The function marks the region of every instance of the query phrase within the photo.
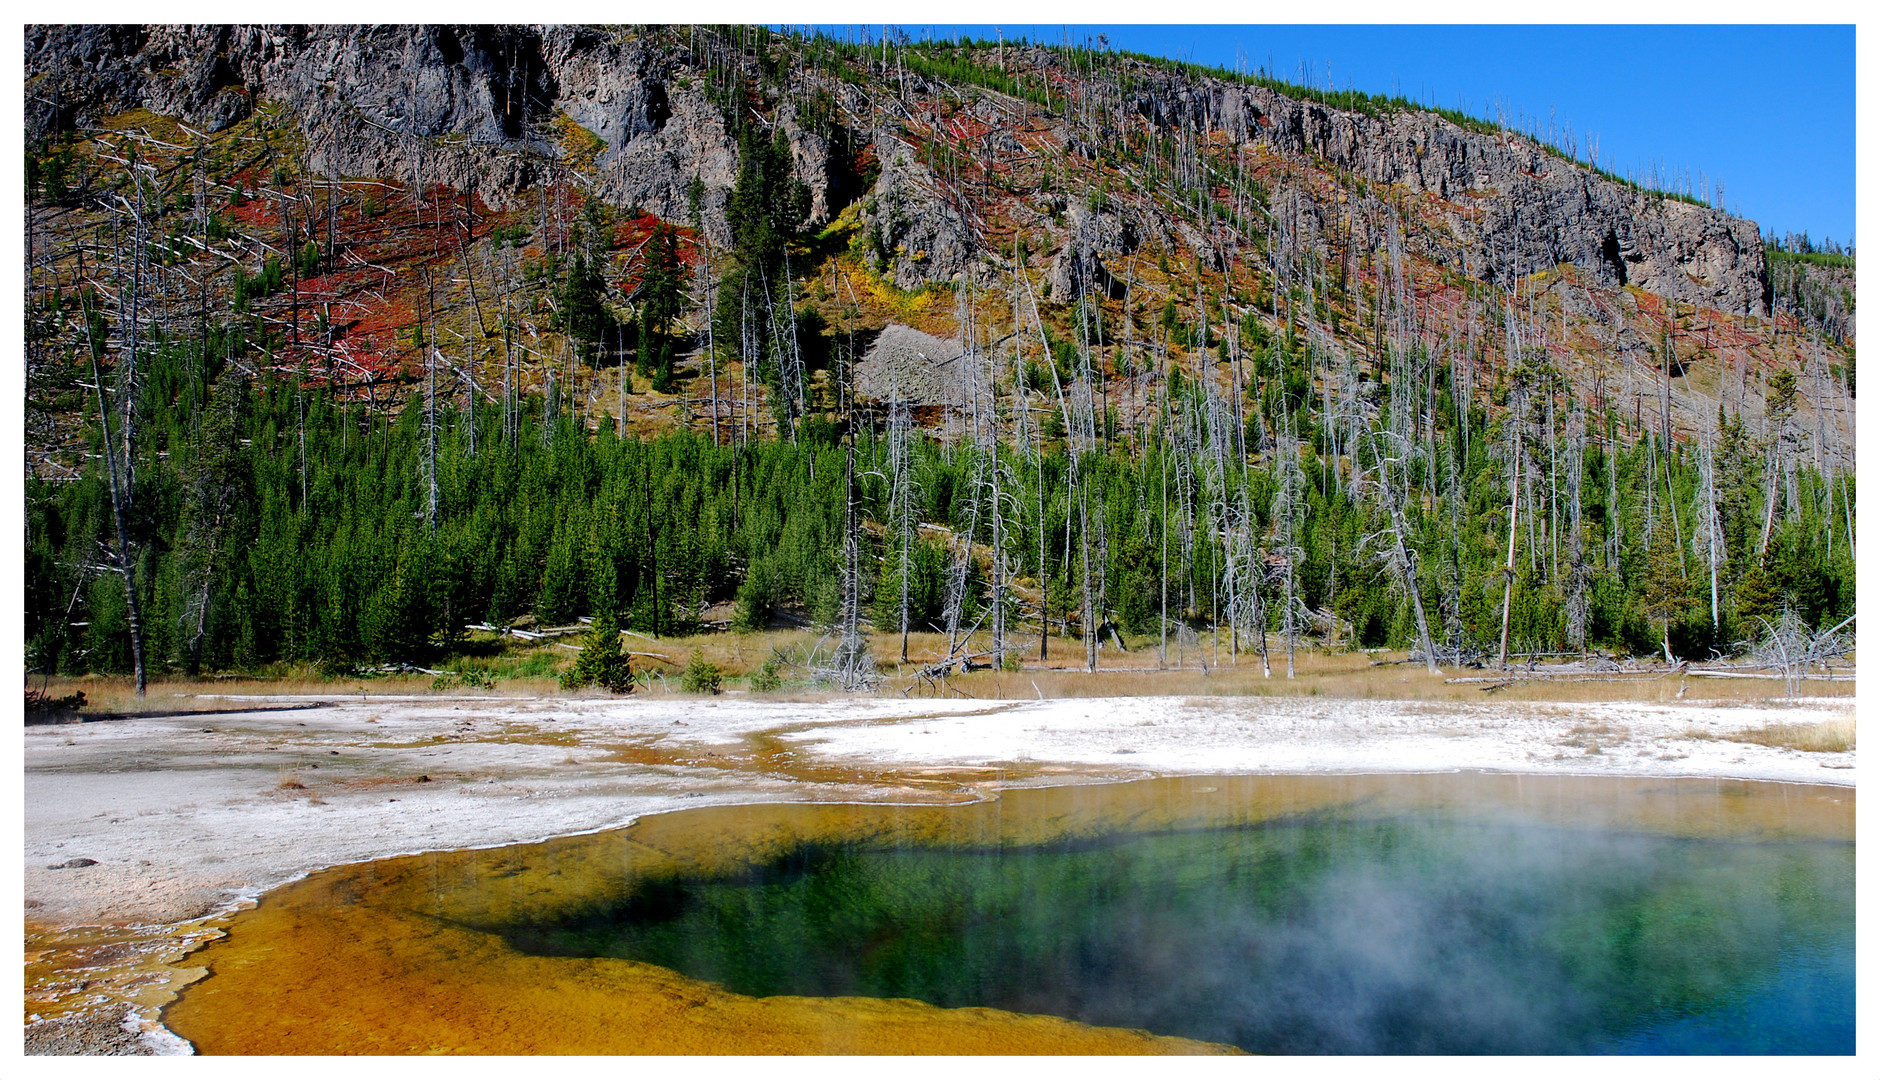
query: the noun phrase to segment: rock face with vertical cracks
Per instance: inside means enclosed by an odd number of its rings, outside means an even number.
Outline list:
[[[1123,255],[1135,250],[1137,239],[1132,225],[1121,216],[1106,209],[1094,209],[1079,205],[1069,209],[1068,238],[1051,263],[1046,278],[1052,299],[1067,303],[1088,292],[1119,297],[1126,287],[1105,262],[1105,256]]]
[[[1514,134],[1473,132],[1430,112],[1405,111],[1368,115],[1297,100],[1261,87],[1147,73],[1130,102],[1138,113],[1157,125],[1222,131],[1234,139],[1289,155],[1311,155],[1374,184],[1387,184],[1436,195],[1447,215],[1447,231],[1459,242],[1426,253],[1452,266],[1466,258],[1471,271],[1494,281],[1570,262],[1606,286],[1633,285],[1658,294],[1741,314],[1768,315],[1767,268],[1756,224],[1718,210],[1644,192],[1556,156],[1532,140]]]
[[[692,178],[703,182],[702,224],[717,244],[729,241],[723,210],[736,178],[738,152],[720,105],[704,96],[704,73],[681,40],[639,30],[481,26],[30,26],[25,29],[24,133],[28,141],[138,107],[214,132],[243,121],[268,102],[278,104],[306,138],[308,168],[325,175],[439,181],[475,191],[496,208],[517,204],[526,190],[553,175],[568,122],[590,131],[603,144],[586,181],[601,199],[685,221]],[[1171,73],[1128,60],[1133,81],[1124,105],[1156,126],[1215,132],[1291,159],[1315,161],[1366,183],[1433,195],[1408,240],[1433,261],[1497,283],[1569,262],[1601,285],[1625,285],[1734,313],[1767,315],[1774,297],[1756,225],[1714,209],[1645,192],[1563,159],[1521,135],[1471,130],[1427,111],[1344,111],[1236,82]],[[903,289],[952,280],[986,250],[982,223],[945,198],[919,154],[885,128],[872,135],[880,168],[865,217],[887,258],[882,272]],[[859,188],[825,131],[802,122],[786,98],[765,123],[783,132],[812,198],[812,221],[828,220]],[[1052,275],[1053,292],[1114,287],[1110,242],[1076,222]],[[1065,119],[1052,138],[1062,151],[1096,161],[1105,134]],[[839,86],[840,103],[871,128],[889,116],[863,87]],[[995,156],[1019,151],[1007,133],[986,142]],[[1050,67],[1051,54],[1031,49],[1025,62]],[[1166,229],[1157,221],[1136,230],[1151,239]]]
[[[912,146],[886,132],[878,134],[874,146],[882,170],[864,206],[867,226],[878,231],[887,262],[880,270],[900,288],[909,289],[951,280],[964,271],[979,250],[977,235],[959,209],[942,196],[930,169],[918,160]]]
[[[722,207],[736,172],[736,149],[718,111],[699,94],[673,90],[668,81],[676,59],[631,34],[572,28],[412,26],[173,26],[145,27],[27,27],[26,137],[30,140],[132,108],[144,108],[214,132],[245,118],[264,100],[282,104],[307,138],[307,168],[328,176],[418,177],[476,191],[494,206],[510,205],[552,168],[557,113],[599,137],[607,146],[596,163],[598,196],[623,205],[640,204],[669,219],[685,218],[687,188],[695,174],[705,182],[707,226],[723,240]]]
[[[695,176],[703,183],[702,222],[716,244],[730,243],[723,210],[737,178],[738,150],[720,107],[707,99],[677,50],[655,46],[639,33],[578,27],[416,26],[42,26],[26,28],[27,88],[24,131],[29,141],[131,109],[144,108],[212,133],[247,119],[264,100],[282,105],[307,139],[307,168],[324,175],[442,182],[477,193],[493,207],[514,206],[528,188],[551,177],[559,147],[554,122],[560,116],[598,137],[605,146],[593,163],[593,194],[615,205],[643,207],[670,221],[689,218],[687,192]],[[780,122],[812,199],[811,222],[826,220],[837,207],[842,165],[828,138],[798,123],[786,104]]]

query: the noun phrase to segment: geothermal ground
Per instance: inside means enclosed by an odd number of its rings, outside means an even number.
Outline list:
[[[732,694],[716,698],[296,697],[189,698],[175,713],[24,729],[24,889],[26,929],[26,1046],[29,1054],[188,1052],[157,1023],[157,1011],[201,971],[187,966],[190,947],[219,933],[218,920],[270,889],[322,867],[418,851],[507,844],[624,825],[645,814],[710,804],[773,801],[961,801],[991,797],[1001,787],[1204,773],[1413,772],[1457,770],[1645,776],[1709,776],[1854,787],[1856,753],[1787,750],[1731,738],[1774,725],[1853,725],[1851,699],[1669,703],[1422,702],[1301,697],[1082,698],[1027,701],[864,699],[771,700]]]

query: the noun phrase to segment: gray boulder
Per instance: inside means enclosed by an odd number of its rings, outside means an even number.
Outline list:
[[[939,338],[904,325],[891,324],[881,331],[872,346],[856,364],[855,391],[860,398],[880,403],[903,402],[913,407],[932,406],[960,406],[967,400],[970,381],[965,368],[965,352],[957,341]]]

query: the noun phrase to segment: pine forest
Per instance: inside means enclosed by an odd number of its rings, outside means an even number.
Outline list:
[[[1853,647],[1856,545],[1854,251],[1733,217],[1709,177],[1619,174],[1575,134],[1515,115],[1484,118],[1247,71],[1206,69],[1087,42],[968,41],[700,26],[616,28],[27,28],[25,669],[35,676],[347,673],[416,669],[470,682],[508,673],[625,689],[658,665],[611,643],[801,626],[813,648],[751,670],[750,685],[937,686],[968,668],[1102,667],[1125,655],[1173,668],[1237,665],[1284,679],[1308,653],[1383,649],[1446,675],[1567,658],[1595,668],[1731,660],[1777,647],[1843,656]],[[495,664],[488,643],[566,631],[609,641],[608,657],[544,648]]]

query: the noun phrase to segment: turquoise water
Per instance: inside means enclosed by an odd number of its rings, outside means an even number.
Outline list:
[[[1822,946],[1797,949],[1781,957],[1773,975],[1731,1000],[1694,1015],[1675,1015],[1598,1046],[1598,1052],[1633,1054],[1702,1054],[1757,1055],[1793,1053],[1852,1054],[1855,1046],[1854,1002],[1855,986],[1853,940],[1850,934]]]
[[[1349,809],[1248,826],[1109,835],[1033,846],[929,846],[876,842],[799,844],[770,860],[725,874],[640,877],[625,894],[550,923],[495,927],[516,949],[541,955],[621,957],[658,964],[748,995],[907,997],[943,1006],[987,1006],[1221,1042],[1264,1053],[1458,1054],[1679,1053],[1852,1054],[1854,844],[1828,841],[1731,842],[1524,824],[1487,824],[1430,814],[1371,818]]]

